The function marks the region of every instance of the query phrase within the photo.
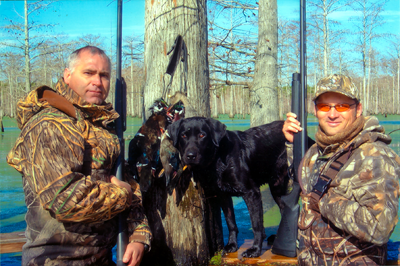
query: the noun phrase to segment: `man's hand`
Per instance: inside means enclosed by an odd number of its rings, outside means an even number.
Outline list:
[[[130,185],[126,182],[121,181],[117,178],[115,176],[111,176],[111,180],[110,181],[111,183],[123,188],[125,188],[128,192],[128,201],[130,205],[132,202],[132,193],[133,193]]]
[[[137,242],[131,242],[133,243],[129,243],[127,247],[123,257],[123,262],[125,263],[129,263],[126,265],[131,266],[139,266],[141,262],[142,258],[144,254],[144,244]]]
[[[288,142],[293,142],[294,138],[294,133],[298,133],[298,132],[303,130],[301,126],[300,128],[300,122],[296,119],[297,117],[297,115],[293,113],[289,112],[288,114],[287,112],[287,118],[284,123],[283,128],[282,130],[284,135]]]

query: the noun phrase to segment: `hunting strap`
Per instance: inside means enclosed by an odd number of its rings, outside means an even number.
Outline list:
[[[175,71],[179,63],[179,62],[183,62],[184,66],[183,72],[184,84],[183,92],[186,93],[187,87],[187,73],[188,67],[187,56],[188,56],[187,52],[187,48],[182,36],[178,35],[175,40],[174,44],[170,50],[167,54],[168,55],[173,51],[172,55],[170,58],[170,60],[165,73],[170,75],[170,80],[166,88],[164,83],[164,86],[162,98],[166,98],[167,94],[169,91],[171,86]]]
[[[312,197],[318,201],[321,199],[324,194],[328,189],[331,183],[336,177],[338,173],[344,165],[349,158],[352,152],[352,146],[350,146],[350,147],[331,163],[327,171],[323,174],[321,173],[318,178],[316,183],[313,188],[311,192],[311,197]]]
[[[47,101],[50,106],[54,107],[67,114],[67,115],[76,119],[77,118],[76,113],[76,111],[72,103],[70,103],[67,99],[53,91],[50,87],[44,86],[42,86],[43,90],[41,94],[42,95],[38,95],[39,99],[40,102]]]

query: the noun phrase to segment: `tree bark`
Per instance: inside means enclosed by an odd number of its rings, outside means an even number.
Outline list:
[[[145,0],[145,44],[144,59],[145,75],[144,102],[147,119],[150,115],[148,110],[155,100],[167,95],[172,95],[177,91],[186,93],[190,106],[185,106],[186,117],[199,116],[210,117],[209,82],[208,73],[206,0],[191,2],[182,0],[162,2],[155,2],[151,0]],[[207,265],[210,258],[223,245],[221,216],[216,217],[217,210],[210,204],[210,200],[205,199],[202,188],[199,182],[194,182],[192,176],[185,171],[172,191],[168,192],[164,184],[158,180],[152,182],[148,190],[143,193],[143,202],[153,234],[152,250],[144,258],[141,265]],[[187,48],[187,70],[185,70],[185,64],[179,60],[170,88],[166,90],[171,77],[169,74],[165,74],[171,54],[167,55],[178,35],[182,36]],[[148,180],[152,180],[149,175]]]
[[[25,64],[25,91],[26,93],[30,91],[30,85],[30,58],[29,47],[30,49],[29,40],[29,30],[28,11],[28,5],[27,0],[25,0],[24,3],[24,16],[25,22],[24,26],[25,40],[24,46]]]
[[[184,63],[179,63],[175,72],[171,86],[171,90],[167,93],[172,95],[176,91],[186,92],[184,86],[181,82],[181,78],[187,75],[187,97],[192,106],[191,110],[186,110],[186,117],[191,117],[195,115],[210,117],[209,88],[209,73],[207,53],[207,29],[206,6],[206,0],[191,2],[180,0],[163,3],[146,0],[145,13],[145,78],[146,82],[145,87],[145,101],[146,113],[148,108],[154,101],[162,96],[163,90],[168,84],[171,76],[165,73],[170,57],[167,53],[174,43],[175,39],[178,35],[182,36],[186,44],[188,51],[187,64],[188,62],[188,70],[185,74]]]
[[[230,103],[229,118],[233,118],[235,114],[234,105],[234,94],[235,86],[229,86],[230,90],[230,101],[229,101]]]
[[[212,114],[213,113],[212,117],[214,118],[218,118],[218,101],[217,94],[217,90],[215,87],[215,90],[213,94],[212,95],[214,96],[212,96],[214,100],[213,110]]]
[[[277,72],[277,51],[278,37],[277,0],[261,0],[259,3],[259,32],[258,39],[257,54],[255,66],[254,83],[252,91],[251,108],[251,127],[257,126],[263,124],[279,119],[278,97],[277,90],[278,85]]]

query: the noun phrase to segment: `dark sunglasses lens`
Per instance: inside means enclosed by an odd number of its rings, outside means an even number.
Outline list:
[[[350,107],[350,105],[348,104],[338,104],[340,105],[336,105],[335,108],[338,112],[342,112],[347,111]]]

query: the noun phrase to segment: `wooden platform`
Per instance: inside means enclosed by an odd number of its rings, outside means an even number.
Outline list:
[[[238,265],[242,266],[245,265],[268,266],[274,265],[278,266],[278,265],[282,266],[297,265],[297,258],[291,258],[283,256],[272,254],[271,250],[272,246],[267,245],[264,241],[263,245],[262,256],[255,258],[243,258],[241,255],[243,252],[252,246],[253,240],[245,240],[244,244],[240,247],[238,251],[233,253],[227,254],[222,257],[221,265],[225,266],[230,265]],[[387,261],[386,265],[400,265],[400,260],[391,260]]]
[[[271,249],[272,246],[267,245],[264,241],[263,245],[262,256],[255,258],[243,258],[241,255],[244,251],[251,247],[253,240],[245,240],[244,244],[241,246],[237,252],[227,254],[222,257],[222,265],[271,265],[273,262],[273,265],[297,265],[297,258],[293,258],[272,254]]]
[[[26,240],[25,236],[25,232],[21,231],[22,232],[18,232],[6,233],[0,234],[0,254],[6,253],[10,253],[21,252],[22,250],[22,246],[25,244]]]
[[[237,252],[232,253],[222,256],[222,260],[220,265],[250,265],[263,266],[278,265],[282,266],[297,265],[297,259],[278,255],[272,254],[271,250],[271,246],[264,242],[263,245],[262,256],[255,258],[243,258],[241,255],[245,250],[251,247],[253,240],[245,240],[244,244],[241,246]],[[25,244],[26,240],[24,232],[4,233],[0,235],[0,254],[7,253],[14,253],[22,251],[22,246]],[[386,265],[400,265],[400,261],[388,261]]]

